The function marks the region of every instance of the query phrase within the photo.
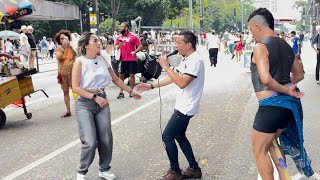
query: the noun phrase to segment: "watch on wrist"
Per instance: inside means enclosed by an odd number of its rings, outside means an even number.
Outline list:
[[[97,94],[93,94],[92,99],[95,99],[97,96]]]

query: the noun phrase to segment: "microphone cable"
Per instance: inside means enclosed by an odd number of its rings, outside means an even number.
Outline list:
[[[165,150],[166,150],[166,148],[165,144],[163,140],[163,136],[162,121],[162,99],[160,87],[160,78],[159,78],[161,74],[160,74],[157,79],[158,90],[159,102],[160,106],[159,111],[159,123],[160,133],[162,144]],[[157,61],[156,66],[156,72],[155,70],[156,74],[158,72],[158,68],[159,66],[161,67],[159,63]],[[156,61],[158,60],[159,56],[156,55],[154,56]]]

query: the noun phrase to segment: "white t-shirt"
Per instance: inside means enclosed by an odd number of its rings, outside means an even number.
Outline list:
[[[49,42],[48,43],[48,50],[52,50],[55,49],[55,45],[53,41]]]
[[[211,48],[219,48],[219,44],[220,42],[219,38],[215,35],[211,34],[207,34],[207,38],[208,46],[209,50]]]
[[[82,72],[81,76],[80,87],[81,87],[86,90],[95,89],[102,89],[106,88],[106,86],[110,84],[112,80],[112,78],[110,74],[108,69],[111,67],[109,63],[101,57],[99,55],[97,58],[93,59],[89,59],[83,56],[77,58],[77,61],[80,61],[82,64]]]
[[[236,37],[234,35],[230,34],[229,36],[228,45],[233,44],[234,44],[235,40],[236,42]]]
[[[6,41],[5,45],[6,47],[6,51],[7,53],[13,51],[13,45],[10,41]]]
[[[200,101],[202,94],[204,85],[205,71],[204,62],[204,58],[200,55],[198,51],[196,51],[191,54],[179,64],[179,65],[176,69],[182,77],[183,73],[191,76],[195,78],[183,89],[179,89],[176,96],[175,109],[179,111],[183,114],[190,116],[192,116],[199,112],[199,107]]]
[[[28,42],[28,39],[25,33],[21,33],[20,36],[20,45],[25,45],[30,46]]]

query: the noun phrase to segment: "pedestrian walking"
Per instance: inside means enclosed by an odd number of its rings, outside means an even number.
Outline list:
[[[55,44],[52,39],[53,38],[48,38],[48,44],[49,58],[51,60],[53,60],[53,57],[54,51],[56,47],[55,48]]]
[[[312,42],[312,48],[316,51],[317,55],[317,61],[316,65],[315,74],[316,83],[320,85],[319,79],[320,67],[320,52],[319,54],[320,50],[320,25],[319,25],[317,26],[316,27],[317,33],[313,39]],[[316,49],[314,46],[316,43]]]
[[[12,56],[14,55],[13,50],[13,45],[10,39],[8,37],[6,42],[5,43],[5,48],[6,46],[5,50],[6,48],[6,53]]]
[[[33,34],[34,28],[30,25],[28,26],[27,27],[27,33],[26,33],[28,40],[28,42],[30,45],[31,50],[28,63],[29,63],[29,67],[34,67],[34,61],[36,57],[37,45],[36,39],[35,38]]]
[[[77,173],[77,180],[81,180],[85,179],[85,175],[94,159],[96,147],[98,148],[100,158],[99,163],[99,176],[109,180],[115,179],[116,177],[110,170],[111,166],[110,165],[112,157],[113,141],[111,126],[111,118],[109,102],[106,94],[104,90],[112,81],[114,84],[126,91],[136,99],[140,99],[141,96],[123,83],[115,74],[111,66],[104,58],[99,55],[101,48],[101,43],[98,37],[92,33],[86,32],[81,35],[78,44],[78,56],[74,64],[72,75],[72,89],[77,95],[75,106],[76,117],[79,130],[79,136],[82,144],[80,162],[80,166]]]
[[[211,34],[208,34],[206,45],[206,47],[209,52],[209,58],[211,66],[214,65],[215,68],[217,63],[218,58],[218,54],[220,47],[220,41],[218,37],[216,34],[215,30],[212,30]]]
[[[135,82],[135,75],[137,72],[137,60],[136,53],[141,50],[142,50],[142,47],[139,38],[134,34],[129,31],[129,24],[125,22],[123,22],[120,27],[120,32],[121,34],[116,38],[115,43],[115,47],[116,49],[120,49],[120,62],[121,60],[120,69],[120,78],[123,82],[125,78],[126,73],[130,77],[129,82],[131,89],[133,89]],[[118,96],[117,99],[120,99],[124,98],[123,89],[120,88],[120,91]]]
[[[241,56],[243,48],[242,43],[242,38],[240,33],[238,33],[235,38],[235,43],[234,48],[236,59],[236,61],[240,61],[241,60]]]
[[[22,59],[22,61],[25,67],[34,68],[34,64],[30,63],[29,64],[28,66],[27,63],[27,62],[29,58],[31,50],[30,43],[29,45],[27,34],[26,36],[27,30],[27,26],[23,25],[22,24],[20,31],[20,47],[19,47]]]
[[[181,31],[176,38],[176,48],[181,55],[185,56],[185,58],[174,71],[170,68],[168,60],[166,56],[160,56],[159,63],[163,69],[167,72],[169,76],[158,83],[147,84],[146,82],[136,86],[138,91],[143,91],[175,83],[180,89],[177,93],[174,111],[163,133],[162,138],[170,163],[170,168],[165,175],[160,178],[162,180],[179,180],[183,178],[200,178],[202,175],[201,169],[195,159],[191,145],[185,134],[190,120],[199,110],[199,105],[203,90],[204,84],[205,69],[202,57],[196,49],[196,35],[190,31]],[[189,167],[185,170],[181,172],[178,160],[178,151],[175,140],[179,143],[180,147],[189,163]]]
[[[60,30],[55,36],[55,41],[58,45],[55,52],[56,58],[58,61],[58,73],[57,78],[58,82],[61,86],[61,88],[64,94],[64,100],[66,107],[67,111],[61,115],[62,118],[65,117],[71,116],[70,101],[69,90],[71,87],[71,75],[73,64],[75,60],[76,56],[76,53],[70,45],[71,37],[70,31],[66,30]]]
[[[298,91],[295,84],[301,81],[304,77],[303,71],[292,49],[288,43],[282,39],[278,37],[274,30],[274,19],[272,14],[265,8],[259,8],[251,13],[248,20],[250,30],[257,43],[254,48],[251,65],[251,73],[252,81],[256,96],[259,101],[259,107],[254,120],[252,132],[252,148],[256,161],[257,167],[262,179],[273,179],[273,167],[268,153],[270,153],[272,159],[275,165],[281,179],[287,179],[275,151],[275,147],[271,144],[274,139],[280,138],[281,146],[276,142],[284,158],[284,155],[281,147],[285,147],[287,152],[293,157],[299,172],[303,172],[308,177],[314,173],[310,164],[311,163],[303,146],[302,117],[302,108],[300,100],[304,93]]]
[[[48,55],[48,42],[45,36],[43,36],[43,38],[40,42],[39,44],[41,48],[42,58],[42,60],[46,59],[47,61]]]

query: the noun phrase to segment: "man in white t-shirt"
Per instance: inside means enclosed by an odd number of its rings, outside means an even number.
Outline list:
[[[9,38],[8,38],[6,42],[5,43],[6,49],[6,53],[11,55],[12,57],[13,55],[13,45]]]
[[[159,58],[159,63],[163,69],[167,72],[169,76],[158,83],[148,84],[142,83],[136,87],[138,91],[142,91],[149,90],[154,88],[168,85],[174,83],[180,88],[177,93],[174,111],[164,131],[162,136],[170,163],[170,170],[165,175],[160,178],[162,180],[167,180],[187,178],[200,178],[202,175],[201,169],[195,159],[190,143],[185,134],[190,120],[199,110],[199,106],[204,84],[205,70],[203,58],[196,49],[196,36],[190,31],[182,31],[176,38],[176,48],[181,55],[185,57],[176,69],[175,71],[170,68],[168,60],[166,56]],[[179,143],[180,147],[189,163],[189,167],[185,170],[181,172],[178,160],[178,151],[175,140]]]
[[[220,41],[218,37],[219,36],[216,36],[215,30],[212,30],[211,34],[208,34],[206,45],[206,47],[209,52],[209,59],[212,67],[213,64],[214,66],[215,67],[216,67],[218,55],[218,52],[220,48]]]

